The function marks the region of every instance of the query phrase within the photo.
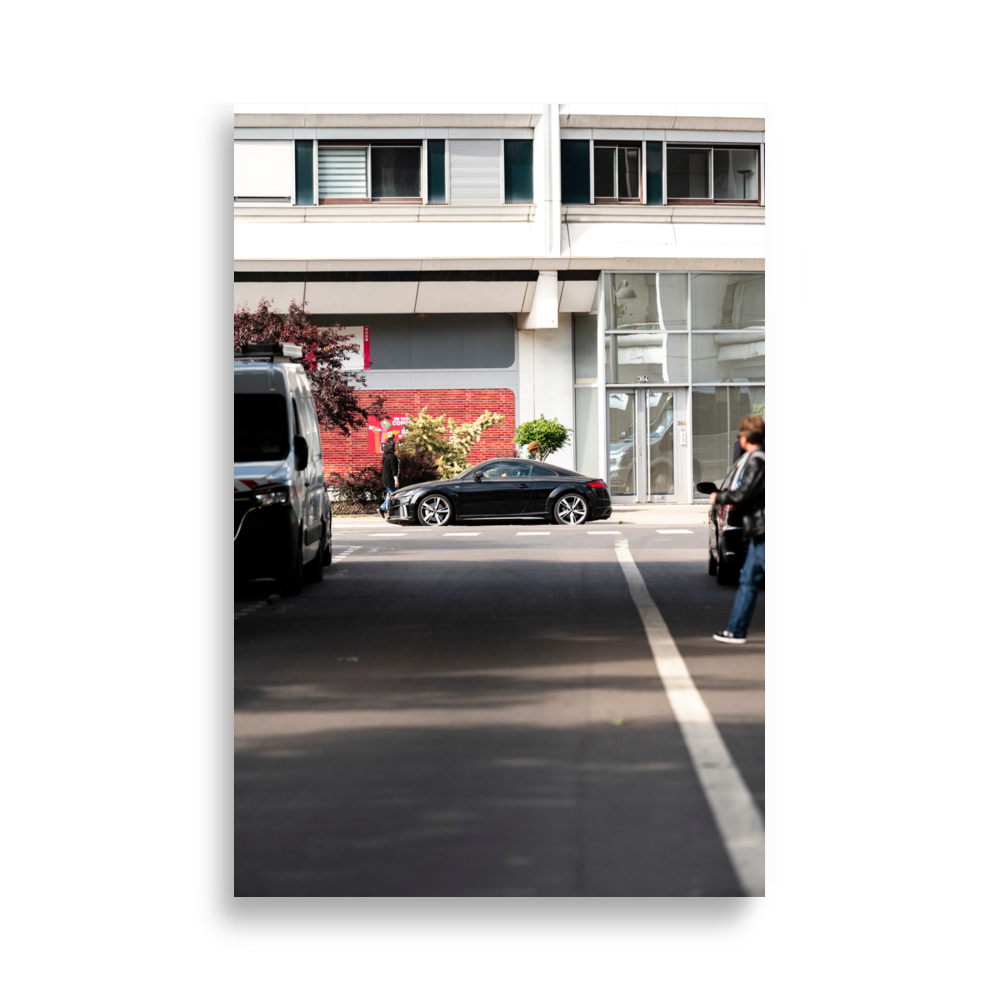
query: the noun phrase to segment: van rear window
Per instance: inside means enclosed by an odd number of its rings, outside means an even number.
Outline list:
[[[278,394],[251,394],[242,393],[234,395],[234,462],[279,460],[287,456],[290,451],[286,400]]]

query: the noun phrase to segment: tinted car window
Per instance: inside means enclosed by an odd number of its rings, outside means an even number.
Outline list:
[[[555,477],[559,474],[551,469],[539,466],[535,466],[531,471],[531,475],[535,477]]]
[[[242,462],[276,460],[284,458],[289,453],[289,440],[286,404],[284,397],[276,394],[241,394],[234,395],[234,462]]]
[[[498,462],[487,466],[481,470],[484,479],[513,478],[526,477],[530,476],[532,471],[529,465],[513,462]]]

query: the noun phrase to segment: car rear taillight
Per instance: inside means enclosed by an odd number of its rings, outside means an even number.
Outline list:
[[[595,488],[600,488],[607,489],[606,484],[601,480],[594,481],[590,481],[585,485]]]

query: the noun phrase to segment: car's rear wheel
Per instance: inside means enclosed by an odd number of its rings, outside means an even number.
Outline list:
[[[418,503],[417,512],[418,521],[424,526],[445,526],[451,522],[453,511],[452,504],[445,496],[433,494],[424,498]]]
[[[553,513],[556,523],[567,525],[578,525],[586,521],[588,513],[587,504],[583,497],[575,493],[569,493],[558,498],[554,506]]]

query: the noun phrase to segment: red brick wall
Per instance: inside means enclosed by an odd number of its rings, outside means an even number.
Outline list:
[[[425,405],[431,415],[452,417],[458,424],[473,421],[486,410],[503,414],[503,422],[489,429],[471,452],[470,459],[472,463],[503,455],[510,455],[514,452],[513,434],[516,426],[514,393],[508,389],[433,389],[429,390],[405,390],[359,391],[358,396],[364,407],[379,393],[387,397],[386,411],[390,413],[406,413],[416,416]],[[345,472],[351,469],[380,463],[380,456],[368,452],[368,429],[362,428],[347,436],[334,432],[322,431],[321,436],[326,476],[333,472]]]

